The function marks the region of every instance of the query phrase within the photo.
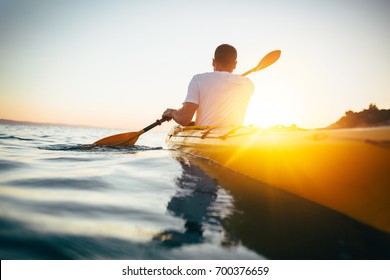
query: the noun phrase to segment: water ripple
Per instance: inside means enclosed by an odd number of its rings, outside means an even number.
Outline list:
[[[110,185],[101,180],[96,179],[92,178],[85,179],[65,178],[29,178],[27,179],[20,179],[7,182],[8,185],[18,187],[25,187],[30,188],[32,187],[54,189],[52,188],[63,189],[71,189],[84,190],[88,189],[91,190],[106,189],[110,187]]]
[[[87,151],[98,152],[111,152],[115,151],[122,152],[130,152],[147,151],[160,150],[163,148],[161,147],[151,147],[147,146],[137,145],[126,147],[117,147],[99,146],[91,144],[80,145],[80,144],[76,145],[56,144],[57,145],[42,146],[37,148],[42,150],[57,151],[78,151],[83,152]]]
[[[33,141],[36,139],[25,138],[13,136],[9,136],[5,135],[7,136],[0,136],[0,140],[12,140],[27,141]]]
[[[100,220],[104,217],[110,217],[110,219],[116,220],[120,218],[144,221],[155,220],[155,216],[153,212],[147,211],[144,209],[139,209],[129,206],[123,206],[109,205],[105,204],[76,202],[65,201],[61,203],[57,201],[53,202],[41,200],[36,201],[7,196],[0,195],[0,200],[3,205],[20,205],[18,211],[23,210],[23,213],[35,213],[35,215],[39,213],[51,216],[59,217],[63,216],[68,218],[71,216],[78,218],[85,217]]]
[[[25,166],[25,164],[21,162],[12,161],[0,159],[0,172],[7,171],[20,168]]]

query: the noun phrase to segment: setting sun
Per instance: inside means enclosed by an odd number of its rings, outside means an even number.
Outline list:
[[[249,104],[245,120],[245,124],[249,125],[251,124],[265,127],[277,125],[283,125],[288,126],[292,124],[301,124],[305,114],[304,105],[305,102],[299,94],[296,86],[285,76],[280,75],[280,71],[278,71],[278,77],[272,73],[272,69],[268,69],[269,73],[263,73],[263,77],[255,77],[252,79],[255,84],[256,90]]]
[[[252,102],[248,109],[247,116],[246,114],[245,124],[250,125],[258,125],[263,127],[267,127],[277,125],[283,125],[287,126],[297,122],[294,121],[294,113],[292,107],[287,107],[286,104],[281,104],[276,101],[270,101],[268,102]]]

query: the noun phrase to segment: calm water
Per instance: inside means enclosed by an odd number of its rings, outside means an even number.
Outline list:
[[[103,137],[121,132],[101,129],[45,126],[0,125],[0,259],[274,259],[390,259],[390,235],[373,229],[335,212],[266,185],[251,180],[214,164],[167,149],[164,142],[165,133],[149,132],[139,138],[136,146],[129,148],[96,148],[89,144]]]

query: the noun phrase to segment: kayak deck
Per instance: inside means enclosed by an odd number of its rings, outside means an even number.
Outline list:
[[[211,160],[238,172],[270,185],[274,186],[345,214],[357,220],[384,231],[390,234],[390,127],[359,129],[331,130],[292,130],[277,128],[268,130],[255,127],[240,127],[225,129],[213,127],[176,127],[167,134],[167,142],[170,147],[197,156]]]

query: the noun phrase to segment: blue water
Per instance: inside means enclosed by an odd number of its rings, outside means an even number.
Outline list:
[[[90,144],[106,136],[122,132],[106,129],[48,126],[18,125],[0,125],[0,259],[390,259],[390,236],[333,211],[235,173],[213,163],[168,149],[164,143],[165,133],[151,131],[141,136],[135,146],[127,148],[109,148],[95,147]]]

